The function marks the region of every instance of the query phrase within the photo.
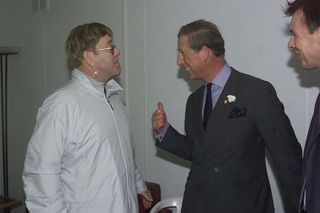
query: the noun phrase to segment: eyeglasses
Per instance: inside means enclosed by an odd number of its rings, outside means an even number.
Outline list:
[[[112,53],[113,55],[115,51],[115,49],[117,49],[116,45],[112,44],[111,46],[105,48],[91,49],[89,50],[94,52],[97,51],[107,51]]]

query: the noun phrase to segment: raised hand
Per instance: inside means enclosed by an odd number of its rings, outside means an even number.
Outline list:
[[[166,114],[164,110],[163,104],[160,101],[157,106],[157,108],[155,112],[153,113],[152,118],[152,126],[156,133],[160,133],[163,129],[165,126],[167,122]]]

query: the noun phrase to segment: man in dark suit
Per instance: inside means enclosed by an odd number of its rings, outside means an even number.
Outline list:
[[[320,0],[297,0],[291,3],[288,3],[285,13],[292,17],[290,28],[292,34],[288,43],[288,47],[294,50],[297,54],[303,68],[307,69],[320,68]],[[320,213],[320,123],[319,112],[320,97],[318,95],[312,120],[310,126],[304,150],[302,180],[302,188],[300,198],[300,203],[299,208],[301,212],[312,213]]]
[[[186,183],[182,208],[182,213],[274,213],[273,201],[265,163],[265,152],[267,148],[273,161],[282,191],[286,213],[297,213],[300,187],[301,163],[301,149],[282,104],[279,100],[273,87],[270,83],[237,71],[226,63],[224,56],[224,41],[216,25],[204,20],[198,20],[182,27],[178,34],[178,49],[179,53],[177,63],[187,71],[191,79],[203,80],[205,84],[189,96],[186,107],[185,120],[185,127],[186,135],[180,134],[168,123],[163,104],[158,102],[158,107],[152,116],[152,123],[158,146],[193,162]]]

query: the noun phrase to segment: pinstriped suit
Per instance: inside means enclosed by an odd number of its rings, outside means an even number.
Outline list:
[[[232,69],[231,74],[219,98],[208,122],[206,130],[202,128],[202,108],[204,87],[200,88],[189,96],[186,107],[185,122],[186,135],[179,134],[171,125],[161,142],[157,141],[156,145],[193,162],[186,182],[182,213],[273,213],[274,209],[270,187],[265,164],[265,150],[268,149],[278,175],[280,187],[282,191],[286,213],[297,213],[299,197],[301,169],[301,148],[297,140],[288,118],[284,112],[283,106],[277,97],[273,86],[267,82]],[[225,101],[228,94],[236,96],[236,101],[231,103]]]

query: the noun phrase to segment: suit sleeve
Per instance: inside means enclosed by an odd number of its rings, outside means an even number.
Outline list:
[[[301,146],[297,140],[289,119],[285,113],[283,105],[278,98],[275,90],[271,84],[265,81],[257,91],[255,99],[256,107],[254,107],[257,126],[269,152],[278,175],[278,179],[280,184],[280,188],[282,192],[285,210],[288,213],[292,213],[297,212],[299,199],[301,178],[302,156]]]
[[[63,142],[66,129],[64,120],[66,116],[62,112],[60,107],[54,107],[48,110],[43,107],[39,111],[37,118],[36,126],[33,134],[30,140],[27,151],[24,166],[24,170],[22,175],[24,188],[26,196],[26,205],[30,212],[62,213],[66,213],[68,210],[62,191],[60,178],[61,168],[61,161],[64,150]]]
[[[191,101],[192,103],[192,94],[188,99],[187,101],[185,115],[185,127],[186,135],[184,135],[180,133],[169,124],[169,126],[166,133],[161,141],[157,140],[156,141],[156,145],[170,152],[187,160],[192,161],[193,157],[192,153],[193,149],[192,150],[193,140],[193,134],[191,130],[192,129],[190,126],[192,123],[192,116],[194,115],[192,106]]]
[[[156,141],[156,145],[170,152],[187,160],[188,160],[192,161],[191,146],[192,141],[186,136],[181,134],[170,125],[169,126],[166,133],[161,141],[157,140]]]

